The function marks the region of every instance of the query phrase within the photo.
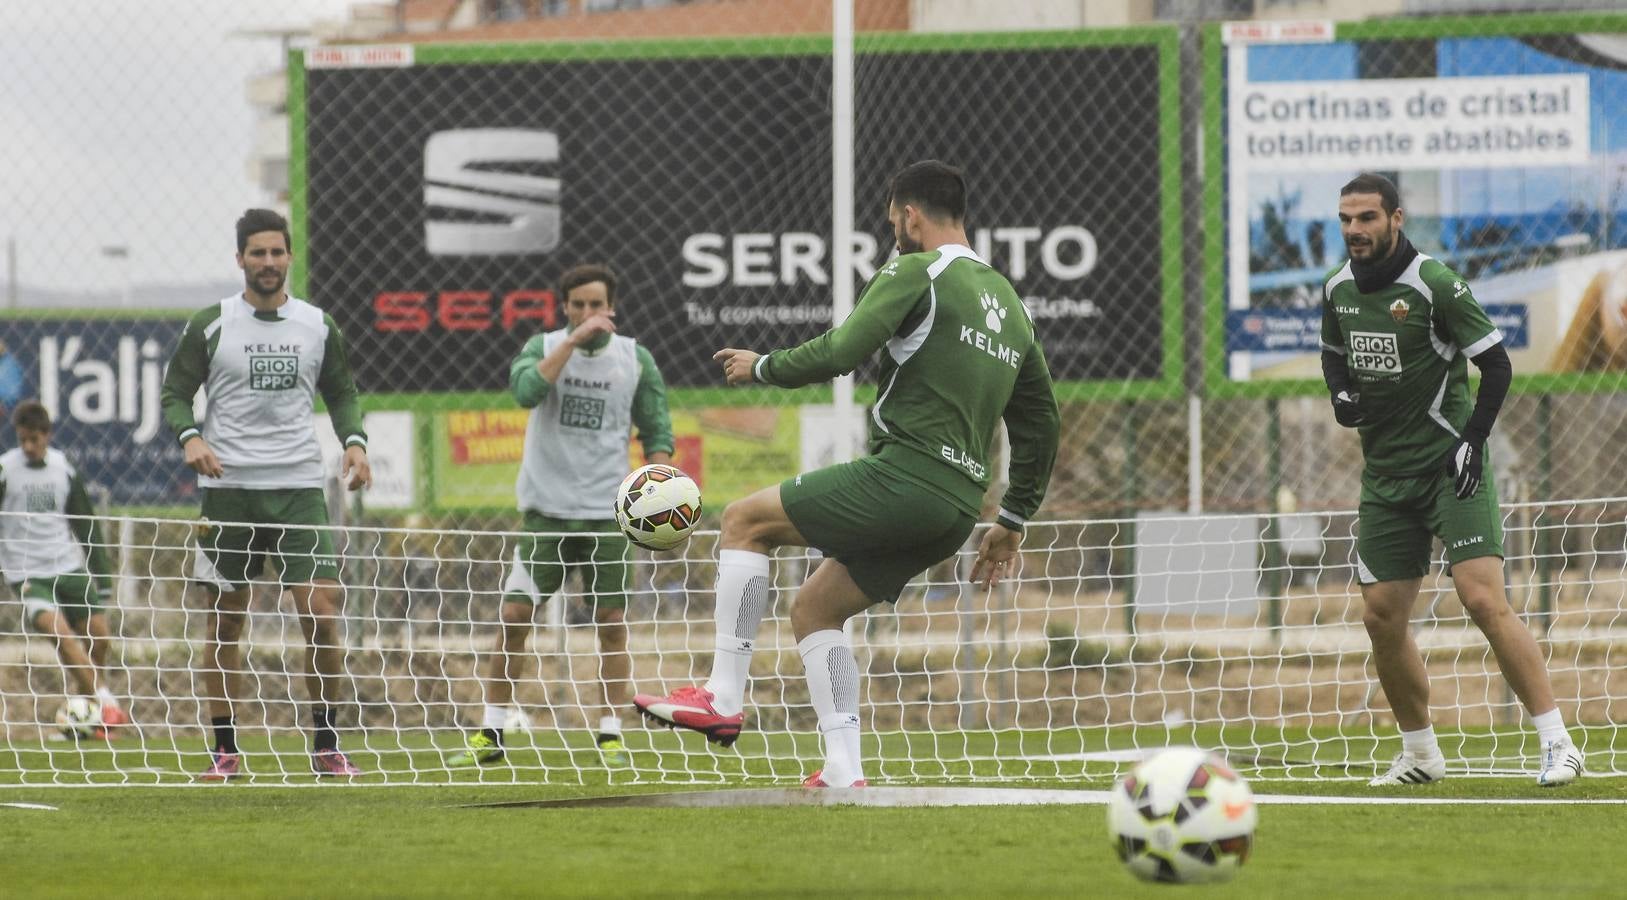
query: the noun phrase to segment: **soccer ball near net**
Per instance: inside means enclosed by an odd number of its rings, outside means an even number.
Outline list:
[[[101,723],[100,705],[93,700],[83,697],[73,697],[66,701],[57,711],[55,721],[58,730],[66,737],[73,739],[87,739],[93,737],[96,729]]]
[[[636,545],[654,551],[671,550],[686,541],[699,520],[702,506],[699,486],[679,469],[665,464],[649,464],[636,469],[625,478],[618,491],[614,509],[616,520],[623,533]]]
[[[1175,883],[1222,882],[1230,879],[1249,856],[1258,815],[1250,787],[1221,757],[1197,748],[1169,748],[1155,753],[1117,783],[1108,801],[1108,827],[1120,859],[1133,874],[1147,881]]]

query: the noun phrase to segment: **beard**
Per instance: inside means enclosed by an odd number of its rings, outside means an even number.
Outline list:
[[[907,234],[900,232],[895,232],[895,242],[899,255],[904,255],[922,252],[925,247],[918,241],[912,240]]]
[[[283,288],[286,278],[286,273],[272,269],[268,269],[253,275],[245,275],[245,282],[248,289],[262,296],[272,296],[276,294]]]
[[[1357,259],[1356,249],[1365,249],[1369,251],[1367,256],[1360,258],[1365,262],[1376,262],[1387,258],[1395,248],[1395,231],[1391,229],[1372,238],[1370,243],[1353,244],[1348,237],[1345,241],[1347,252],[1351,259]]]

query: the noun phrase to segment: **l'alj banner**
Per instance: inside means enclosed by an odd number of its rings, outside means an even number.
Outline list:
[[[1340,187],[1361,171],[1380,171],[1398,182],[1409,240],[1463,275],[1503,332],[1517,374],[1627,371],[1627,150],[1627,44],[1620,35],[1570,34],[1408,37],[1341,24],[1335,40],[1322,43],[1231,43],[1225,48],[1226,210],[1225,372],[1234,381],[1319,377],[1318,348],[1322,281],[1346,257],[1337,216]],[[1479,34],[1499,30],[1494,19],[1475,24]]]
[[[508,365],[528,336],[566,324],[556,276],[574,263],[607,261],[620,275],[617,328],[649,346],[671,386],[721,387],[712,352],[727,345],[766,351],[812,338],[830,326],[832,278],[868,279],[894,250],[885,210],[886,181],[902,164],[935,156],[969,172],[973,247],[1009,276],[1036,319],[1055,379],[1179,388],[1178,289],[1166,254],[1180,252],[1164,199],[1178,194],[1172,29],[1142,29],[1125,36],[1075,35],[1028,47],[1013,38],[896,39],[908,53],[859,48],[856,98],[856,234],[853,272],[832,274],[830,51],[828,40],[788,39],[588,45],[421,46],[367,59],[328,54],[294,58],[295,157],[303,156],[304,183],[295,182],[295,228],[306,236],[307,294],[335,316],[348,338],[358,382],[369,392],[493,391],[507,388]]]
[[[37,398],[53,418],[52,445],[67,454],[89,486],[105,490],[108,501],[120,505],[170,505],[195,502],[196,478],[185,466],[172,434],[161,420],[160,399],[163,369],[185,323],[184,318],[47,318],[0,319],[0,405],[5,411],[0,429],[0,447],[17,446],[9,415],[19,401]]]

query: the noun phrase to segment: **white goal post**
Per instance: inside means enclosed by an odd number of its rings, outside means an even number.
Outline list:
[[[1252,778],[1367,778],[1395,749],[1395,729],[1371,669],[1351,559],[1355,516],[1342,512],[1043,522],[1029,526],[1019,578],[990,594],[965,584],[967,554],[918,578],[895,606],[880,606],[855,621],[868,775],[873,784],[1066,782],[1110,775],[1148,750],[1178,742],[1218,748]],[[793,784],[818,763],[818,742],[786,613],[812,562],[804,553],[776,557],[772,611],[758,644],[744,735],[732,750],[714,750],[697,734],[649,731],[626,709],[631,766],[607,771],[593,745],[599,669],[594,627],[574,579],[537,619],[517,688],[505,762],[480,770],[452,770],[445,763],[480,721],[482,660],[494,649],[498,607],[518,533],[353,527],[334,529],[346,590],[339,630],[347,672],[339,720],[344,748],[378,784],[631,782]],[[194,521],[114,518],[103,523],[120,582],[107,610],[115,635],[107,660],[111,686],[135,721],[106,740],[64,738],[55,717],[71,690],[50,640],[26,627],[14,592],[0,601],[0,785],[188,783],[207,763],[208,714],[199,705],[209,602],[192,575]],[[1561,707],[1596,774],[1627,772],[1627,743],[1620,734],[1627,682],[1627,498],[1505,505],[1510,601],[1542,642]],[[1415,627],[1432,679],[1432,710],[1455,774],[1510,774],[1534,768],[1537,741],[1483,641],[1437,567],[1415,611]],[[302,627],[274,582],[255,584],[235,716],[254,783],[310,784]],[[716,533],[701,533],[671,554],[633,553],[627,615],[635,690],[657,692],[704,680],[709,666]]]

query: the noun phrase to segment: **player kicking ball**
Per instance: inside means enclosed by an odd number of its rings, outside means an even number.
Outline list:
[[[95,736],[108,738],[112,730],[131,721],[108,686],[107,656],[112,637],[103,608],[111,594],[112,568],[79,473],[63,452],[50,446],[52,424],[48,411],[38,401],[19,403],[12,420],[20,445],[0,455],[0,533],[0,569],[23,605],[26,625],[55,642],[60,661],[80,696],[94,696],[100,707],[100,725]]]
[[[1349,259],[1325,281],[1321,344],[1324,375],[1338,424],[1359,429],[1364,459],[1358,519],[1357,565],[1375,668],[1401,731],[1402,751],[1373,786],[1430,783],[1446,777],[1446,763],[1430,722],[1428,674],[1410,629],[1411,613],[1431,561],[1432,535],[1442,539],[1459,600],[1490,644],[1506,680],[1529,712],[1542,744],[1538,785],[1553,786],[1573,782],[1583,771],[1584,757],[1566,732],[1538,643],[1510,607],[1505,593],[1501,518],[1490,468],[1485,465],[1486,443],[1512,378],[1512,367],[1499,332],[1458,274],[1414,248],[1401,230],[1404,218],[1396,186],[1383,176],[1364,173],[1342,187],[1338,213]],[[1481,387],[1471,404],[1465,358],[1481,370]]]
[[[716,640],[711,679],[661,697],[638,695],[633,703],[656,722],[701,732],[718,745],[730,746],[740,735],[751,654],[770,596],[769,554],[778,546],[817,547],[826,557],[798,591],[791,619],[824,747],[824,765],[803,782],[808,787],[854,787],[866,784],[860,745],[860,676],[843,624],[877,603],[893,603],[909,579],[960,550],[976,523],[989,478],[995,428],[1003,419],[1010,439],[1010,483],[997,518],[981,541],[971,578],[991,587],[1014,568],[1025,522],[1041,503],[1055,457],[1060,421],[1050,376],[1031,320],[1009,282],[970,249],[964,227],[967,185],[960,170],[934,160],[908,165],[891,179],[887,210],[900,254],[872,278],[846,322],[805,344],[764,354],[726,348],[715,355],[729,384],[759,383],[789,388],[830,380],[881,352],[870,456],[794,477],[727,506],[723,515],[715,605]]]

